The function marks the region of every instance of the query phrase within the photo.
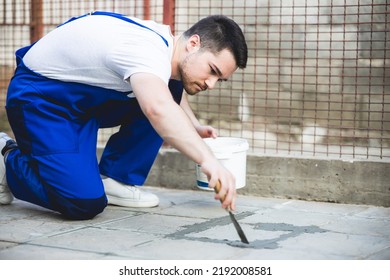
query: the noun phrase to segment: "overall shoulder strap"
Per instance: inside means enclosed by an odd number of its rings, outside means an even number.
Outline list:
[[[168,41],[160,34],[154,30],[144,25],[129,18],[122,14],[111,12],[100,11],[97,11],[89,13],[76,17],[73,17],[67,21],[56,27],[59,27],[73,21],[77,19],[82,18],[86,16],[93,15],[102,15],[114,17],[125,21],[131,23],[149,30],[161,37],[167,47],[169,46]]]

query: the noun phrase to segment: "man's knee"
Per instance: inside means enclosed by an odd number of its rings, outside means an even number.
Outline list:
[[[57,204],[55,208],[68,219],[77,220],[82,220],[91,219],[97,215],[102,212],[107,205],[107,199],[104,194],[102,197],[94,199],[81,199],[65,198],[55,199],[57,200],[55,204]]]

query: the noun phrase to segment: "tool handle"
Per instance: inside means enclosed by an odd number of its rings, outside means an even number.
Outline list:
[[[221,182],[218,180],[214,188],[215,193],[219,194],[218,193],[220,192],[221,186]],[[224,201],[225,197],[221,197],[220,199],[221,203]]]
[[[218,194],[221,188],[221,182],[218,180],[214,188],[215,193],[217,193]],[[230,206],[229,206],[225,209],[227,212],[231,212]],[[225,196],[220,198],[220,202],[223,203],[224,199],[225,201]]]

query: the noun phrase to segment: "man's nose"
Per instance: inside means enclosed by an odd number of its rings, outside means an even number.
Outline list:
[[[219,78],[217,77],[211,77],[209,78],[205,81],[205,82],[208,88],[209,89],[213,89],[215,86]]]

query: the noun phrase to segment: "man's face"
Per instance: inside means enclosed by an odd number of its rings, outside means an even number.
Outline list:
[[[215,84],[219,81],[225,81],[232,75],[237,68],[234,58],[231,52],[225,49],[215,55],[209,51],[204,51],[200,49],[196,49],[187,54],[185,58],[181,62],[179,66],[179,70],[184,87],[184,88],[188,94],[193,95],[201,91],[214,88]]]

